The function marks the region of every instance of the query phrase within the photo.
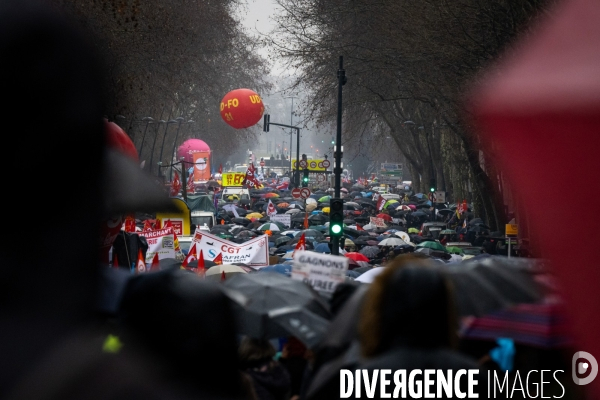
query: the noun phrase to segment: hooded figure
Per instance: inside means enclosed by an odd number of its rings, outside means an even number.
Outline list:
[[[476,362],[456,351],[458,323],[450,281],[426,259],[420,259],[410,255],[398,255],[375,280],[366,295],[359,325],[359,335],[363,360],[358,368],[370,370],[379,369],[406,370],[407,378],[411,371],[431,369],[446,371],[464,369],[478,369]],[[486,390],[487,386],[481,384],[484,374],[482,370],[477,377],[479,381],[478,390]],[[466,390],[466,379],[461,381],[461,390]],[[430,392],[436,393],[435,381]],[[381,393],[378,389],[376,397]]]
[[[13,170],[5,176],[5,185],[18,193],[20,187],[30,190],[33,186],[47,198],[25,192],[6,198],[4,218],[9,234],[5,241],[22,241],[18,246],[6,245],[0,251],[1,280],[0,285],[0,399],[172,399],[207,398],[189,381],[181,380],[175,383],[170,378],[177,372],[160,363],[157,354],[132,340],[124,344],[114,335],[108,335],[108,323],[96,304],[106,266],[100,266],[101,227],[111,213],[129,212],[148,197],[140,190],[123,192],[142,183],[140,166],[108,150],[106,134],[103,57],[94,52],[93,39],[49,5],[28,0],[2,0],[0,5],[0,94],[4,97],[3,110],[5,117],[2,128],[6,139],[18,142],[4,145],[3,162]],[[121,186],[115,185],[114,175],[121,177]],[[113,194],[127,194],[118,202]],[[42,200],[47,206],[39,207]]]

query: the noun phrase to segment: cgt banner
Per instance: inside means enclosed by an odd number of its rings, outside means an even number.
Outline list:
[[[148,244],[148,248],[145,261],[147,265],[152,262],[155,254],[158,254],[159,259],[171,258],[175,258],[175,243],[173,226],[162,229],[137,232],[139,236],[145,237]]]
[[[268,239],[268,235],[262,235],[241,244],[235,243],[210,234],[196,228],[192,242],[196,244],[197,253],[200,254],[200,250],[202,250],[204,258],[208,260],[212,260],[220,254],[222,254],[223,264],[243,263],[251,267],[261,267],[269,265]]]

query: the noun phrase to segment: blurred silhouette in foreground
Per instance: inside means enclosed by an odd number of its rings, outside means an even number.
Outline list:
[[[407,375],[413,370],[435,369],[443,371],[465,369],[479,369],[476,361],[456,351],[457,343],[458,320],[451,281],[438,269],[432,268],[428,261],[409,255],[402,255],[395,258],[373,282],[366,294],[365,302],[361,310],[361,317],[359,325],[359,335],[363,360],[359,364],[359,368],[371,371],[375,369],[407,370]],[[483,391],[487,390],[487,386],[482,384],[485,372],[481,370],[478,377],[480,382],[478,386]],[[460,380],[466,390],[466,380]],[[432,393],[437,392],[433,383]]]
[[[17,193],[5,202],[5,222],[9,228],[11,242],[20,241],[19,246],[3,245],[0,255],[2,270],[0,288],[0,399],[159,399],[224,398],[206,393],[185,376],[176,381],[171,379],[176,373],[171,363],[161,363],[160,350],[144,347],[144,341],[130,340],[122,343],[118,337],[107,337],[104,327],[105,319],[97,313],[96,303],[101,278],[99,265],[101,226],[110,215],[133,211],[137,198],[147,199],[138,184],[150,184],[136,163],[106,148],[106,124],[103,118],[105,103],[103,57],[94,53],[91,38],[69,21],[39,3],[21,0],[0,1],[0,92],[5,99],[3,129],[6,137],[13,137],[10,146],[4,145],[3,162],[13,171],[6,175],[5,185]],[[209,290],[205,295],[206,305],[220,297]],[[187,337],[166,337],[165,340],[181,340],[184,346]],[[202,374],[202,363],[207,360],[198,360],[197,374]]]

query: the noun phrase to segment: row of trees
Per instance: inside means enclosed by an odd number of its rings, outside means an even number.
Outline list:
[[[406,161],[417,190],[427,189],[431,177],[435,177],[438,189],[448,191],[455,200],[467,199],[472,201],[493,230],[502,230],[506,221],[503,197],[508,190],[501,171],[494,168],[494,149],[483,148],[477,133],[471,124],[466,105],[469,89],[492,62],[509,50],[515,39],[530,32],[535,18],[552,7],[551,0],[425,0],[414,2],[391,0],[277,0],[284,12],[278,16],[276,31],[264,41],[292,68],[300,71],[293,86],[309,88],[310,93],[302,112],[321,125],[335,122],[337,113],[337,73],[339,56],[343,56],[348,81],[344,88],[344,104],[343,141],[349,146],[367,147],[376,152],[389,146],[389,136]]]
[[[235,15],[245,5],[239,0],[59,0],[47,0],[76,19],[97,38],[96,46],[106,59],[108,66],[107,90],[111,100],[105,115],[125,129],[139,148],[145,132],[144,145],[140,155],[155,172],[157,162],[170,163],[173,144],[179,146],[186,138],[197,137],[208,143],[217,159],[224,158],[239,144],[245,147],[250,136],[256,135],[258,129],[235,130],[221,120],[219,105],[222,97],[231,90],[245,86],[261,93],[269,90],[267,61],[257,55],[258,41],[246,33]],[[166,124],[181,116],[185,122],[179,130],[178,124]],[[148,126],[143,117],[151,117],[155,121]],[[178,143],[174,143],[178,129]]]

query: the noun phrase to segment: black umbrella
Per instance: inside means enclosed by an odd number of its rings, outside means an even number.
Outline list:
[[[241,218],[233,218],[232,221],[233,223],[241,225],[246,226],[252,222],[248,219],[247,218],[243,218],[239,217]]]
[[[227,289],[226,293],[232,301],[237,318],[239,322],[240,333],[257,338],[274,338],[291,335],[295,336],[308,346],[312,347],[321,341],[329,322],[330,315],[328,303],[310,285],[275,272],[266,272],[258,274],[239,274],[225,281],[222,285]]]
[[[321,232],[317,230],[313,229],[307,229],[300,231],[295,234],[294,239],[298,239],[300,238],[303,233],[308,241],[308,239],[315,241],[322,241],[324,238],[324,234]]]
[[[309,221],[319,225],[323,224],[329,220],[330,219],[326,216],[322,214],[312,214],[314,215],[310,215],[308,218]]]
[[[368,258],[375,258],[375,256],[379,253],[381,249],[377,246],[366,246],[359,250],[359,253],[364,255]],[[357,241],[355,241],[356,245]]]
[[[461,263],[461,268],[453,268],[444,265],[444,270],[452,280],[457,300],[458,311],[461,316],[480,316],[521,303],[534,303],[542,300],[545,293],[545,287],[536,280],[536,275],[539,271],[538,262],[530,259],[520,259],[497,256],[491,256],[483,259],[469,260]]]
[[[443,215],[448,215],[453,213],[456,211],[447,208],[446,209],[442,209],[438,210],[438,214]]]
[[[417,218],[429,216],[429,215],[422,211],[414,211],[416,212],[412,212],[412,216]]]
[[[162,258],[164,259],[159,259],[159,270],[175,269],[179,269],[182,263],[183,262],[174,258]]]

